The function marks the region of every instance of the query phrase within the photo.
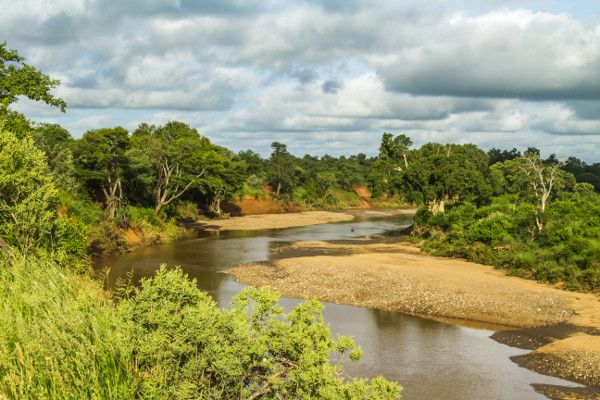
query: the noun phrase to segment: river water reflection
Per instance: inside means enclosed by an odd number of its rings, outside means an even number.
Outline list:
[[[545,399],[533,390],[531,383],[578,386],[569,382],[539,374],[519,367],[510,361],[509,357],[527,352],[500,344],[488,338],[494,331],[462,327],[411,316],[400,313],[326,303],[324,315],[333,332],[354,336],[357,343],[362,347],[364,355],[360,362],[347,364],[346,370],[349,375],[370,377],[381,375],[399,382],[404,386],[403,399]],[[107,257],[97,261],[99,267],[110,266],[109,284],[114,284],[116,279],[132,269],[136,278],[151,275],[161,263],[171,266],[179,265],[192,277],[197,279],[199,288],[206,291],[224,307],[243,286],[221,270],[242,263],[268,260],[272,250],[281,242],[305,240],[363,240],[363,236],[393,231],[410,223],[410,217],[400,216],[394,218],[377,219],[268,231],[211,234],[158,247],[149,248],[117,257]],[[297,304],[298,300],[282,299],[283,305],[288,309]]]

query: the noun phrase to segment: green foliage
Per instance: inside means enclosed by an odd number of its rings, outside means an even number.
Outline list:
[[[246,195],[248,195],[256,199],[262,198],[261,199],[265,200],[267,194],[264,189],[263,184],[266,181],[255,175],[250,175],[245,182],[244,182],[240,191],[240,198]]]
[[[174,214],[175,219],[179,221],[189,222],[193,222],[197,221],[200,217],[200,213],[197,204],[191,201],[179,201],[175,207]]]
[[[0,132],[0,238],[22,255],[43,251],[51,252],[57,257],[79,259],[85,251],[85,234],[83,226],[77,220],[69,220],[58,215],[58,192],[46,163],[44,154],[36,148],[32,140],[28,138],[18,139],[12,134],[7,132]]]
[[[71,274],[46,259],[29,258],[27,262],[19,261],[12,263],[0,260],[0,364],[0,398],[23,399],[134,399],[138,384],[130,358],[122,343],[126,339],[118,315],[97,284],[88,278]]]
[[[434,215],[423,209],[419,210],[415,218],[414,232],[427,239],[425,248],[434,254],[465,257],[471,260],[507,268],[512,274],[548,282],[564,281],[567,288],[596,291],[600,290],[600,195],[594,193],[592,187],[586,184],[577,184],[574,192],[562,192],[541,215],[536,205],[525,202],[515,202],[515,196],[493,197],[491,205],[477,208],[472,203],[464,203],[450,208],[447,212]],[[538,228],[541,220],[543,229]]]
[[[131,140],[132,146],[127,154],[130,166],[127,176],[127,183],[131,200],[141,204],[154,206],[157,214],[166,206],[181,197],[194,198],[203,197],[212,214],[220,214],[220,204],[222,200],[232,197],[241,187],[244,179],[243,172],[246,168],[245,162],[226,149],[213,144],[188,125],[177,121],[172,121],[162,126],[141,124],[133,134]]]
[[[491,193],[491,188],[489,184],[489,171],[487,154],[474,145],[462,145],[450,144],[444,145],[428,143],[412,154],[412,158],[403,174],[401,182],[402,189],[408,200],[443,212],[444,202],[453,201],[474,201],[478,203],[484,202]]]
[[[64,100],[57,98],[49,92],[60,83],[58,80],[54,80],[24,62],[24,58],[20,56],[16,50],[8,50],[6,46],[6,42],[0,42],[0,108],[5,109],[11,104],[17,101],[19,96],[25,96],[32,100],[41,101],[52,106],[59,107],[64,113],[66,106]]]
[[[287,151],[287,147],[285,144],[277,142],[273,142],[271,146],[273,151],[268,162],[267,173],[268,182],[275,190],[277,195],[284,193],[288,193],[292,192],[296,184],[296,179],[299,171],[293,156]]]
[[[594,188],[595,192],[600,192],[600,163],[588,164],[581,160],[575,157],[569,157],[565,166],[563,166],[563,170],[572,173],[578,182],[586,183],[590,183]]]
[[[158,217],[152,208],[131,206],[127,206],[123,208],[123,217],[126,222],[118,223],[114,220],[108,219],[103,219],[89,227],[88,241],[89,253],[94,255],[111,254],[120,254],[125,253],[135,247],[142,246],[147,246],[170,242],[183,234],[183,228],[179,228],[172,219],[166,219]],[[127,235],[133,236],[133,239],[128,240]]]
[[[103,255],[125,254],[130,248],[121,228],[113,221],[109,220],[103,220],[90,228],[88,236],[88,252],[92,255],[96,256]]]
[[[128,165],[126,152],[130,146],[130,139],[126,129],[119,127],[87,131],[74,146],[74,154],[78,177],[83,183],[88,192],[93,198],[101,200],[109,218],[115,218],[117,213],[120,209],[123,198],[122,181],[124,172]]]
[[[496,163],[514,159],[520,157],[521,153],[515,148],[511,149],[510,151],[506,150],[496,149],[498,148],[491,148],[487,153],[489,161],[489,166],[496,164]]]
[[[74,193],[78,191],[79,187],[76,177],[76,172],[73,155],[71,149],[74,143],[73,139],[68,131],[59,125],[55,124],[42,123],[37,125],[31,132],[31,136],[35,143],[37,148],[41,150],[45,153],[47,163],[57,185],[66,191]]]
[[[321,316],[322,306],[314,301],[303,302],[287,315],[277,306],[278,296],[266,290],[246,289],[237,295],[230,310],[219,309],[210,297],[196,289],[194,281],[189,281],[179,269],[169,271],[163,266],[153,278],[143,280],[141,286],[132,299],[122,302],[121,309],[130,329],[131,349],[140,372],[145,378],[142,386],[144,397],[181,399],[198,398],[260,398],[269,399],[286,398],[309,399],[388,399],[399,398],[400,387],[381,378],[372,381],[360,380],[345,381],[340,377],[341,365],[329,363],[331,354],[339,353],[355,360],[359,358],[359,353],[350,338],[340,337],[333,339]]]
[[[303,302],[287,315],[277,304],[278,295],[266,290],[246,289],[237,296],[230,309],[220,309],[208,295],[202,292],[177,269],[169,271],[162,267],[155,277],[143,280],[140,289],[129,290],[118,306],[112,303],[96,282],[64,270],[48,259],[30,258],[27,262],[0,260],[0,375],[0,397],[20,399],[132,399],[136,398],[185,399],[199,398],[260,399],[294,398],[299,399],[399,399],[401,387],[380,377],[371,380],[342,378],[342,365],[330,362],[330,356],[336,353],[357,361],[361,354],[351,338],[340,336],[333,338],[321,315],[322,306],[314,301]]]
[[[408,148],[412,145],[412,141],[408,136],[401,134],[395,137],[390,133],[383,133],[378,156],[369,175],[369,181],[372,192],[375,197],[381,197],[384,195],[391,195],[398,194],[401,189],[403,177],[409,166],[409,158],[412,162],[411,152]]]

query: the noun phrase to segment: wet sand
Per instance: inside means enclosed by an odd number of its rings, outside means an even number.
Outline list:
[[[494,338],[505,343],[536,350],[513,360],[521,365],[542,373],[568,379],[598,388],[600,383],[600,303],[596,295],[568,292],[544,284],[509,276],[491,267],[458,259],[434,257],[423,253],[412,244],[396,239],[388,239],[364,244],[321,242],[300,242],[281,248],[273,261],[239,266],[228,270],[242,283],[257,286],[269,286],[290,297],[313,298],[329,302],[395,311],[449,321],[461,324],[506,329]],[[539,391],[553,392],[554,388],[540,387]]]

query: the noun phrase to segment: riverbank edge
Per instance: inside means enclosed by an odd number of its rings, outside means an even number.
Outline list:
[[[199,231],[269,230],[274,229],[281,229],[350,221],[357,218],[387,217],[400,214],[407,214],[411,215],[416,212],[416,208],[406,207],[398,208],[362,207],[335,211],[321,210],[315,210],[296,212],[288,212],[273,214],[255,214],[246,216],[225,218],[205,219],[190,223],[176,223],[172,221],[165,222],[166,228],[152,225],[144,227],[134,227],[130,226],[122,227],[115,225],[111,234],[99,239],[101,246],[90,244],[90,250],[89,255],[93,258],[124,254],[145,248],[158,246],[171,243],[175,241],[193,237]]]
[[[560,293],[570,314],[561,319],[528,325],[510,325],[505,321],[483,320],[476,318],[458,318],[440,313],[413,312],[405,307],[393,307],[369,304],[359,301],[338,301],[327,294],[308,291],[318,300],[355,306],[402,312],[443,322],[477,328],[500,330],[491,337],[501,343],[515,347],[530,349],[534,351],[513,359],[518,365],[546,375],[553,376],[587,385],[595,393],[600,394],[600,345],[591,350],[585,346],[591,340],[600,340],[600,298],[591,294],[568,292],[549,285],[514,277],[510,277],[492,267],[450,258],[434,257],[422,252],[419,248],[406,242],[402,242],[403,249],[391,250],[397,243],[398,239],[371,242],[372,249],[365,251],[369,244],[339,244],[324,242],[305,242],[297,242],[279,250],[274,259],[268,262],[247,264],[227,269],[226,273],[232,274],[240,283],[258,286],[269,286],[279,291],[285,296],[303,298],[297,291],[281,286],[280,280],[293,271],[281,266],[281,262],[296,263],[302,268],[306,267],[306,259],[322,256],[333,258],[339,257],[339,264],[370,252],[379,250],[392,254],[409,255],[413,257],[428,257],[442,264],[453,261],[458,261],[476,267],[483,267],[508,280],[523,282],[528,286],[551,290],[554,295]],[[331,276],[332,270],[328,269],[319,279],[324,280]],[[573,344],[572,336],[580,336],[577,340],[578,346]],[[303,279],[302,285],[310,285],[310,279]],[[582,360],[579,362],[564,362],[570,359]],[[313,268],[310,273],[319,274]],[[491,309],[489,315],[493,316],[495,312]],[[548,388],[540,387],[540,393]],[[349,288],[342,284],[337,287]],[[559,387],[553,390],[558,393]],[[373,270],[374,277],[378,274]]]
[[[415,215],[417,208],[351,208],[338,211],[316,210],[297,212],[278,213],[268,214],[257,214],[226,218],[202,221],[198,221],[192,224],[187,224],[186,227],[210,231],[254,231],[291,228],[352,221],[358,218],[380,218],[391,217],[397,215]]]

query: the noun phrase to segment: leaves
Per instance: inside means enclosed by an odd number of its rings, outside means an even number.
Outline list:
[[[59,81],[53,79],[37,70],[33,67],[25,63],[23,58],[19,56],[16,50],[8,50],[6,47],[6,42],[0,42],[0,109],[6,110],[10,104],[16,102],[19,96],[25,96],[32,100],[42,101],[49,105],[57,107],[64,112],[66,108],[65,101],[52,95],[50,91],[59,84]]]
[[[183,399],[194,398],[277,399],[282,398],[321,399],[398,399],[401,387],[384,379],[344,381],[341,377],[341,366],[328,361],[333,353],[349,356],[354,361],[361,357],[351,338],[345,337],[332,338],[321,314],[323,306],[315,301],[306,301],[286,315],[277,304],[279,297],[269,290],[245,289],[236,296],[230,310],[220,310],[212,299],[195,288],[195,282],[187,279],[180,269],[169,270],[163,265],[155,276],[144,280],[133,298],[122,303],[121,312],[131,328],[132,350],[137,365],[144,379],[144,389],[147,394],[160,394],[161,398]]]

